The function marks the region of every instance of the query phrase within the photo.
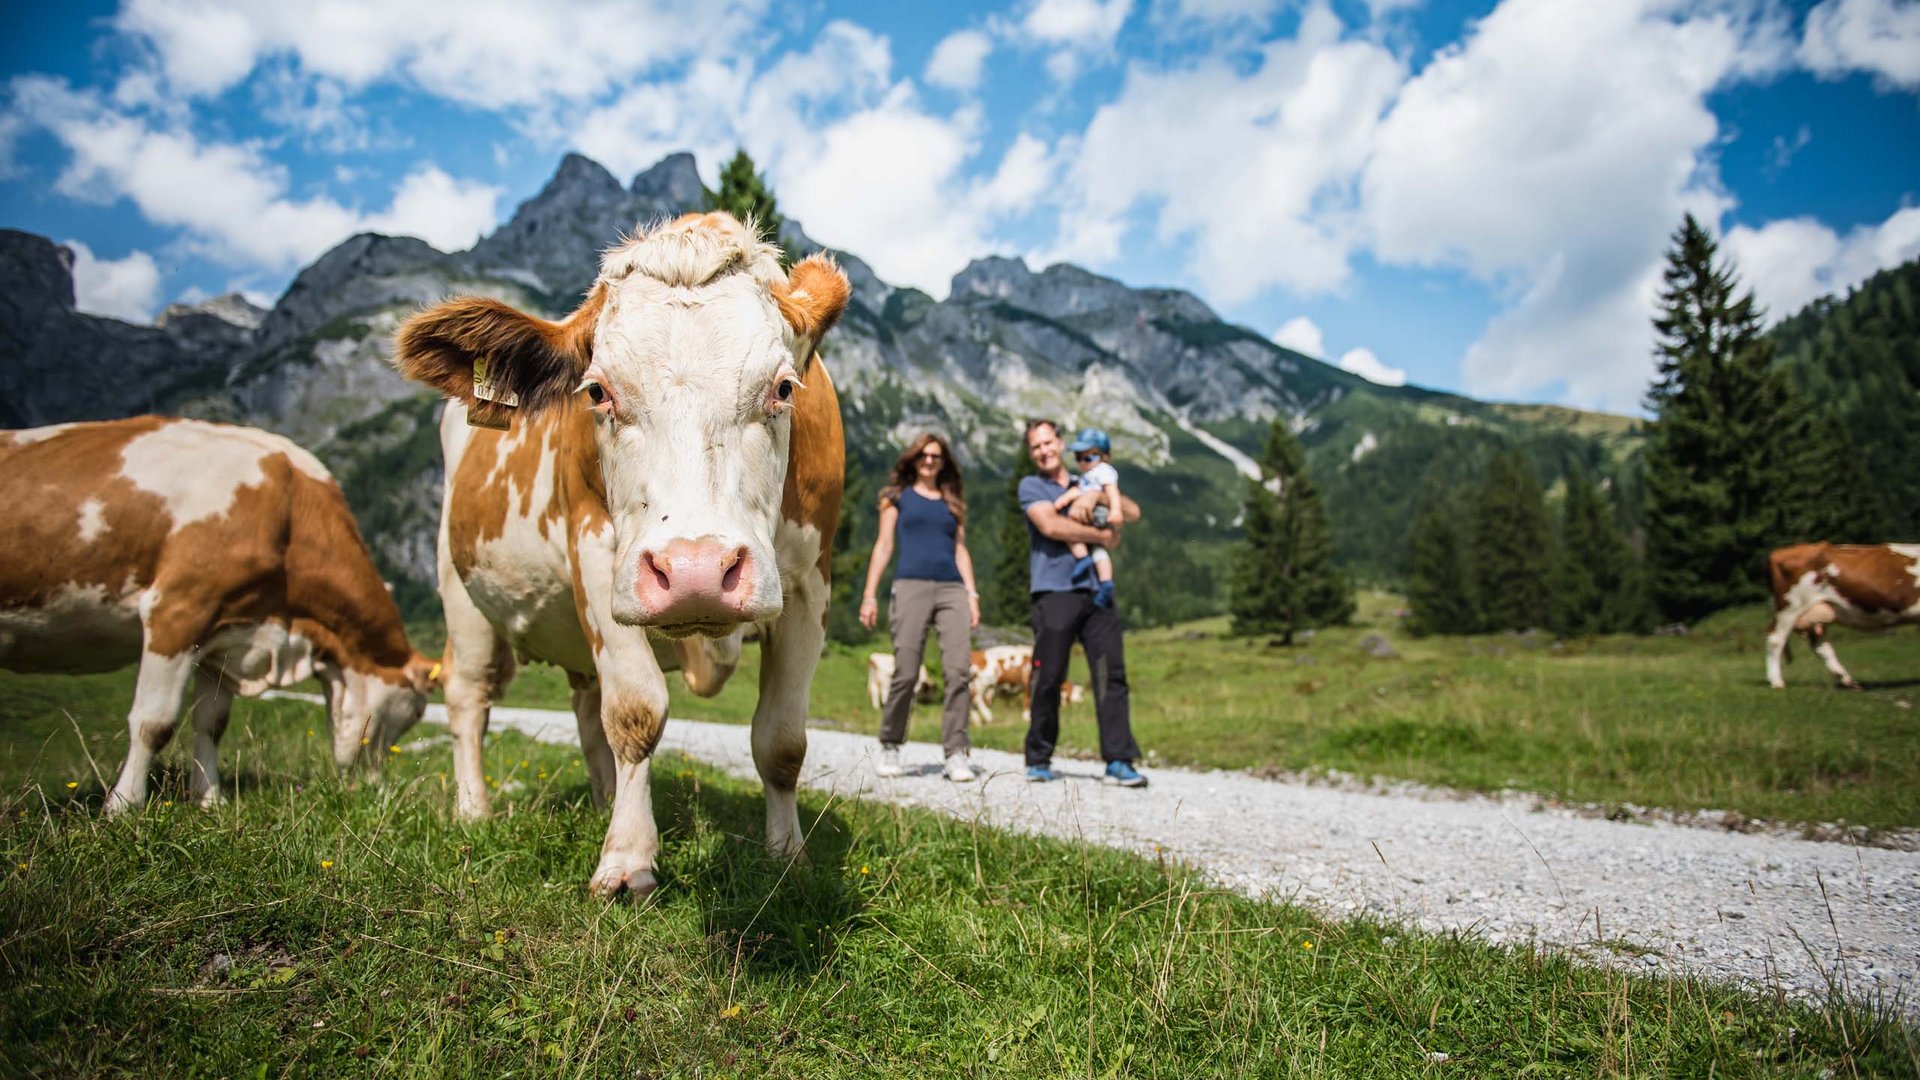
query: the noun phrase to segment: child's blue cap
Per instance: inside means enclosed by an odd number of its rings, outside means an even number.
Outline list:
[[[1076,454],[1095,449],[1105,456],[1111,456],[1111,442],[1106,432],[1098,428],[1087,428],[1081,430],[1069,447],[1069,452]]]

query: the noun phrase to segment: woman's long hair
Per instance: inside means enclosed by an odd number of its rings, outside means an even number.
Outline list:
[[[880,492],[879,504],[881,508],[896,504],[902,491],[913,486],[917,477],[917,462],[928,445],[938,445],[942,452],[942,464],[934,482],[958,524],[965,525],[966,511],[963,479],[950,444],[937,433],[927,432],[915,439],[897,460],[891,471],[889,484]]]

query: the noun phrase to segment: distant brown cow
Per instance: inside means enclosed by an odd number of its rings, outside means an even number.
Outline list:
[[[1863,629],[1880,629],[1920,620],[1920,544],[1841,545],[1814,543],[1776,549],[1768,557],[1775,616],[1767,645],[1767,676],[1772,688],[1784,688],[1782,662],[1793,631],[1800,630],[1842,687],[1858,689],[1858,684],[1840,663],[1831,644],[1825,640],[1825,625],[1834,622]]]
[[[410,648],[396,606],[376,571],[340,490],[319,460],[284,438],[256,429],[157,417],[0,431],[0,668],[82,674],[138,664],[126,764],[105,805],[110,814],[144,802],[152,759],[174,733],[190,682],[195,742],[191,792],[203,805],[219,799],[216,753],[233,699],[317,675],[329,702],[335,758],[344,767],[420,719],[434,665]]]

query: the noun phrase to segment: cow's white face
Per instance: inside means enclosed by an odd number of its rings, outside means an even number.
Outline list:
[[[391,746],[422,717],[426,703],[426,691],[414,685],[397,685],[375,675],[327,665],[318,671],[327,693],[334,755],[338,767],[345,769],[360,761],[378,770]]]
[[[616,555],[612,581],[587,585],[611,590],[613,617],[672,636],[725,634],[742,623],[773,619],[784,607],[774,544],[788,464],[793,409],[816,344],[848,303],[848,279],[820,254],[783,273],[775,250],[730,216],[718,213],[685,216],[608,251],[588,301],[562,323],[535,319],[493,300],[454,300],[411,318],[398,336],[398,364],[406,374],[463,400],[517,401],[520,410],[591,407]]]
[[[782,610],[782,591],[773,545],[787,469],[794,397],[802,387],[793,333],[763,284],[744,272],[730,274],[693,289],[668,285],[646,274],[634,273],[608,281],[586,378],[616,547],[611,609],[616,620],[677,636],[689,633],[724,634],[740,623],[773,619]]]

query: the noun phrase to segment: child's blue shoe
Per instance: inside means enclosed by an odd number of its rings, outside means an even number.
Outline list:
[[[1111,581],[1101,582],[1095,592],[1093,602],[1096,607],[1109,608],[1114,606],[1115,584]]]
[[[1071,573],[1073,578],[1079,578],[1092,573],[1094,568],[1094,557],[1090,554],[1080,558],[1074,563]]]

